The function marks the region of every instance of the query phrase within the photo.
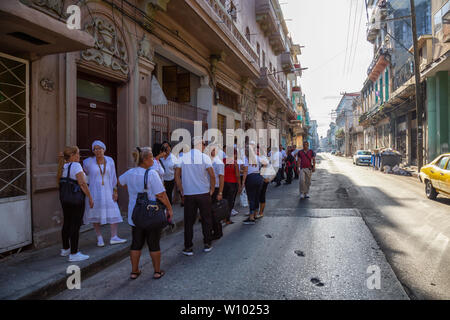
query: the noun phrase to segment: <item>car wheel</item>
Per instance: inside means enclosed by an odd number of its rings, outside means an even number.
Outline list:
[[[435,200],[438,194],[435,189],[432,185],[430,181],[428,180],[426,180],[425,185],[426,185],[425,187],[426,195],[429,199],[434,200]]]

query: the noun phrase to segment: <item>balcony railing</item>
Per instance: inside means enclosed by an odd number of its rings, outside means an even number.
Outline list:
[[[410,58],[404,65],[397,70],[393,79],[393,91],[395,91],[414,76],[414,63],[412,59]]]
[[[259,23],[261,28],[266,36],[276,32],[278,29],[277,16],[275,8],[274,8],[271,0],[255,0],[256,18],[257,22]]]
[[[199,0],[206,3],[207,3],[211,9],[215,12],[216,15],[215,19],[219,18],[219,20],[224,23],[219,23],[219,26],[222,26],[230,32],[233,37],[231,40],[236,43],[237,42],[251,58],[256,65],[259,59],[256,51],[253,46],[241,32],[238,28],[234,22],[232,17],[225,8],[219,0]]]
[[[287,90],[283,88],[279,82],[278,82],[273,74],[269,73],[269,71],[267,67],[265,67],[260,69],[261,76],[258,82],[258,87],[262,89],[269,88],[267,87],[271,86],[275,92],[279,95],[280,99],[284,99],[283,100],[287,98]]]
[[[281,62],[282,68],[285,73],[290,73],[293,68],[294,70],[294,62],[292,56],[290,52],[285,52],[281,54]]]

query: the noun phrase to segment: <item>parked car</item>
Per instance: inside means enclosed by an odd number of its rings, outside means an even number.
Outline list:
[[[333,155],[337,154],[336,153],[336,150],[332,150],[331,153]]]
[[[360,164],[370,165],[371,163],[371,152],[366,150],[359,150],[354,154],[353,159],[353,164],[356,165],[362,165]]]
[[[425,188],[426,196],[430,199],[436,199],[437,195],[440,194],[445,196],[450,197],[450,153],[442,154],[433,161],[425,166],[421,168],[419,178],[421,182],[425,183]]]

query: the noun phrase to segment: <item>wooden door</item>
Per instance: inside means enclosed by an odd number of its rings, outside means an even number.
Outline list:
[[[93,155],[91,147],[94,140],[100,140],[105,143],[106,147],[105,155],[112,157],[117,164],[117,116],[116,89],[113,84],[103,80],[97,79],[87,75],[79,74],[77,84],[78,84],[77,93],[77,144],[80,149],[80,155],[82,160]]]

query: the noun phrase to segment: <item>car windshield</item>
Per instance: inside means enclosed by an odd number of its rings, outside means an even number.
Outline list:
[[[357,155],[370,155],[372,154],[368,151],[359,151],[358,150]]]

